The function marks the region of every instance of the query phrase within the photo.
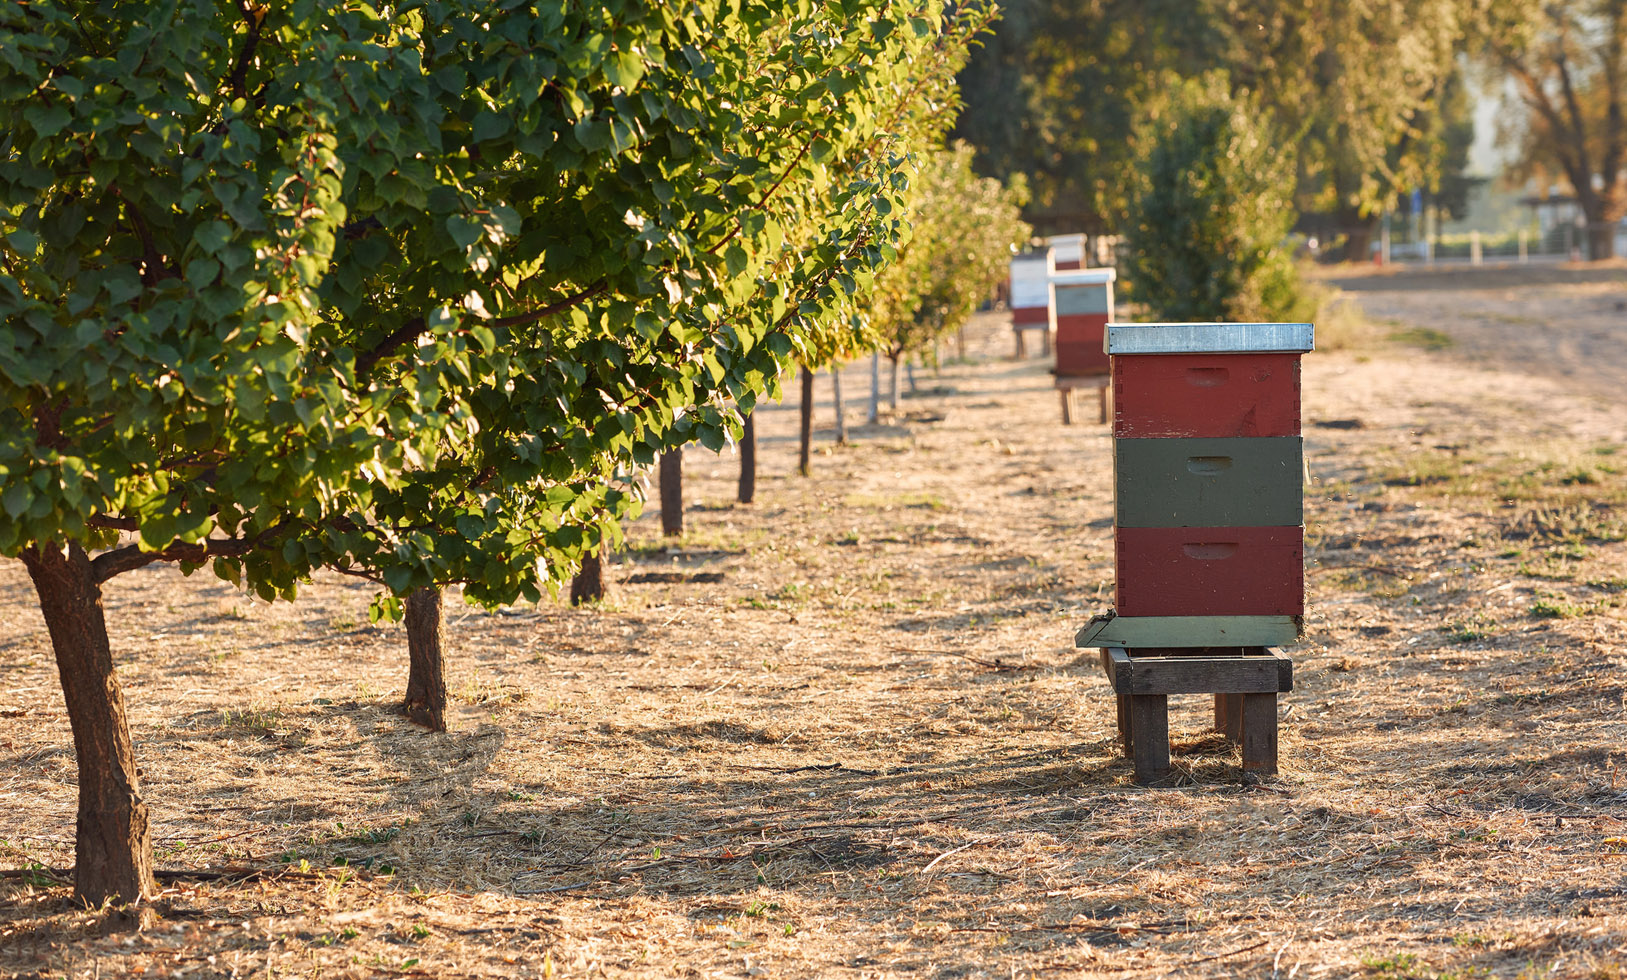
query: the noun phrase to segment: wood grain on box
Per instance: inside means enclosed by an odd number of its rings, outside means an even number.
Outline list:
[[[1278,646],[1295,642],[1303,632],[1301,617],[1285,615],[1255,616],[1163,616],[1133,617],[1111,613],[1095,617],[1076,634],[1076,646],[1085,648],[1098,647],[1113,647],[1156,651],[1170,656],[1177,649],[1207,652],[1215,648],[1232,648]]]

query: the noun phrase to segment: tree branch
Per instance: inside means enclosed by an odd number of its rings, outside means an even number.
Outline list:
[[[357,356],[355,372],[358,378],[365,374],[379,361],[407,342],[413,341],[429,328],[425,318],[417,317],[408,321],[387,336],[377,346]]]
[[[125,196],[117,185],[113,185],[112,190],[121,203],[125,217],[141,242],[143,254],[141,276],[143,283],[150,286],[166,279],[179,277],[179,270],[166,267],[162,256],[158,251],[149,227],[139,209]]]
[[[502,328],[529,325],[549,316],[576,306],[588,299],[608,291],[609,286],[607,281],[601,280],[595,284],[560,301],[530,312],[493,320],[491,325]]]
[[[1614,221],[1621,216],[1621,195],[1617,190],[1624,152],[1627,148],[1623,144],[1622,66],[1624,43],[1624,20],[1627,20],[1627,4],[1619,0],[1609,3],[1609,20],[1603,61],[1606,107],[1605,138],[1601,168],[1604,185],[1604,216],[1607,221]]]
[[[251,538],[210,539],[197,543],[177,543],[161,551],[145,551],[137,544],[106,551],[91,561],[91,569],[96,582],[100,584],[117,575],[140,568],[157,561],[179,561],[199,563],[213,557],[238,557],[249,553],[260,547],[265,540],[286,528],[289,522],[284,521]]]
[[[424,317],[415,317],[405,323],[387,336],[374,347],[358,356],[356,362],[356,373],[358,377],[367,373],[372,367],[407,343],[414,341],[430,328]],[[554,303],[536,310],[490,321],[493,326],[501,328],[528,325],[575,306],[608,290],[608,281],[601,280],[594,285]]]
[[[1593,169],[1586,143],[1586,121],[1573,82],[1561,35],[1555,42],[1554,62],[1558,71],[1567,114],[1572,124],[1566,134],[1571,141],[1581,178],[1581,184],[1573,188],[1591,222],[1595,217],[1588,206],[1594,196],[1592,184]]]
[[[1586,182],[1585,161],[1574,158],[1570,152],[1572,148],[1565,139],[1565,123],[1560,111],[1552,102],[1540,81],[1527,66],[1511,55],[1505,54],[1503,60],[1506,68],[1520,84],[1523,91],[1523,100],[1542,120],[1548,131],[1554,153],[1573,186],[1580,180]]]
[[[247,23],[248,28],[227,81],[228,86],[233,95],[239,98],[246,97],[246,74],[261,35],[262,26],[269,8],[265,6],[256,6],[248,0],[239,0],[237,7]]]
[[[67,405],[67,395],[52,401],[43,401],[35,403],[32,411],[36,442],[39,446],[60,451],[68,449],[68,443],[61,432],[61,416]]]
[[[86,522],[88,526],[134,532],[139,530],[139,523],[133,518],[121,517],[114,515],[97,514],[87,518]]]

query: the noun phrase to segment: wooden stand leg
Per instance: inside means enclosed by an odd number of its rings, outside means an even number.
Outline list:
[[[1241,695],[1243,770],[1260,774],[1276,774],[1278,764],[1277,723],[1277,693],[1252,693]]]
[[[1109,421],[1109,411],[1110,389],[1109,385],[1102,385],[1098,390],[1099,416],[1098,422],[1104,424]]]
[[[1048,328],[1041,331],[1041,354],[1045,357],[1049,357],[1051,353],[1051,334]]]
[[[1116,695],[1117,705],[1117,721],[1120,738],[1124,753],[1127,758],[1133,758],[1133,737],[1131,719],[1131,706],[1130,695]]]
[[[1024,331],[1019,327],[1014,327],[1015,359],[1022,360],[1026,358],[1026,353]]]
[[[1072,424],[1072,412],[1073,390],[1070,388],[1060,388],[1059,391],[1061,404],[1062,424],[1066,426]]]
[[[1170,767],[1167,701],[1167,695],[1132,695],[1130,708],[1132,736],[1132,755],[1137,783],[1144,785],[1160,782],[1168,776]]]
[[[1215,731],[1223,734],[1232,741],[1241,743],[1243,723],[1242,694],[1214,694]]]

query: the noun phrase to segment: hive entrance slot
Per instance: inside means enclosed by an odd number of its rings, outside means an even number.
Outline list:
[[[1229,370],[1222,367],[1199,367],[1186,369],[1186,379],[1189,384],[1198,387],[1217,387],[1225,384],[1229,379]]]
[[[1232,457],[1226,456],[1196,456],[1188,458],[1187,465],[1188,470],[1196,475],[1207,476],[1218,475],[1232,466]]]

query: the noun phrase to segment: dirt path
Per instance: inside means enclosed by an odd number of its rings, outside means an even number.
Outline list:
[[[827,411],[813,479],[794,478],[795,412],[765,409],[758,504],[734,505],[734,457],[687,453],[690,534],[669,548],[647,514],[614,569],[616,596],[603,608],[448,609],[454,732],[425,735],[394,713],[405,677],[402,631],[365,625],[366,591],[325,578],[292,604],[253,603],[220,582],[155,569],[117,579],[107,600],[164,869],[260,870],[256,881],[175,880],[159,902],[160,922],[136,937],[101,937],[46,872],[0,880],[0,976],[981,977],[1620,977],[1627,938],[1627,714],[1623,710],[1627,565],[1627,418],[1580,383],[1464,359],[1468,339],[1434,350],[1386,340],[1409,326],[1383,323],[1358,347],[1305,360],[1310,637],[1294,650],[1297,690],[1284,699],[1281,779],[1246,786],[1235,753],[1205,734],[1201,699],[1180,704],[1174,720],[1180,787],[1132,787],[1093,652],[1074,650],[1071,635],[1112,593],[1110,467],[1104,426],[1062,427],[1043,363],[1007,361],[1009,335],[995,318],[973,330],[970,362],[950,365],[881,427],[853,427],[853,446],[832,446]],[[0,563],[0,868],[62,867],[72,861],[73,760],[45,637],[20,566]],[[1468,305],[1464,299],[1372,289],[1357,296],[1398,322]],[[1553,288],[1565,322],[1592,316],[1601,294],[1586,284]],[[868,372],[855,366],[843,385],[856,407]]]
[[[1568,389],[1614,400],[1617,405],[1627,406],[1627,263],[1603,267],[1532,265],[1432,272],[1404,269],[1389,275],[1339,276],[1328,281],[1351,293],[1373,320],[1402,329],[1440,331],[1455,351],[1466,360],[1518,373],[1561,379]]]

